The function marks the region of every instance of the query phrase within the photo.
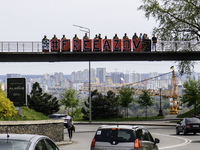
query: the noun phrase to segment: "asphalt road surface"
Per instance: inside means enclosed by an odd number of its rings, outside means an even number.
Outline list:
[[[160,139],[160,143],[158,145],[159,149],[162,150],[199,150],[200,148],[200,133],[195,135],[191,134],[183,135],[181,132],[179,136],[175,134],[175,127],[171,126],[145,126],[152,134],[154,138],[158,138]],[[76,127],[76,131],[77,132],[73,133],[73,144],[59,146],[60,150],[90,150],[90,146],[92,139],[94,136],[95,132],[99,126],[100,125],[75,125]],[[67,131],[66,129],[64,130],[65,140],[69,140]]]

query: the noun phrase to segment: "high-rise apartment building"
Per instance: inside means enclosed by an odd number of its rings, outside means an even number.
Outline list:
[[[120,72],[112,72],[111,74],[111,78],[114,84],[115,83],[120,83],[122,77],[123,80],[124,78],[124,73]]]
[[[106,68],[97,68],[96,71],[96,77],[99,79],[100,83],[104,83],[105,81],[106,72]]]

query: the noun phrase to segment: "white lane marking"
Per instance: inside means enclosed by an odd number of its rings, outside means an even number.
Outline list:
[[[177,147],[184,146],[189,144],[193,141],[192,140],[180,137],[167,135],[155,133],[151,133],[157,135],[158,135],[171,137],[183,140],[185,142],[180,144],[169,146],[159,148],[159,150],[164,149],[172,148]]]

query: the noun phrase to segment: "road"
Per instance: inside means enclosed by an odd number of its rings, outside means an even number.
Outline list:
[[[195,150],[199,150],[200,138],[200,134],[196,134],[196,135],[191,134],[183,135],[184,134],[176,135],[175,132],[175,127],[171,126],[145,126],[152,134],[154,138],[158,138],[160,139],[160,143],[158,145],[159,149],[162,150],[190,150],[188,149]],[[99,126],[100,125],[76,125],[76,131],[77,132],[73,133],[73,144],[67,145],[59,146],[60,150],[68,150],[66,149],[75,150],[90,150],[90,146],[92,139],[94,136],[95,132]],[[68,140],[68,134],[66,128],[64,132],[65,138],[65,140]]]

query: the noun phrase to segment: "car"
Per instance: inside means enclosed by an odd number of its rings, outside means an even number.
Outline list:
[[[25,134],[0,134],[0,150],[59,150],[59,149],[56,145],[49,137],[41,135]]]
[[[91,150],[106,150],[110,149],[117,150],[131,150],[138,149],[136,150],[143,149],[154,150],[158,150],[158,147],[156,143],[158,143],[161,141],[160,140],[156,138],[154,140],[151,134],[147,129],[142,126],[121,125],[103,125],[98,128],[94,137],[91,143]]]
[[[200,119],[193,117],[191,118],[184,118],[182,121],[178,122],[177,121],[176,129],[176,133],[178,136],[180,132],[183,132],[184,135],[188,133],[194,133],[192,134],[200,133]]]
[[[47,116],[51,119],[63,119],[64,121],[64,125],[67,129],[69,121],[70,118],[71,117],[65,114],[52,114]]]

